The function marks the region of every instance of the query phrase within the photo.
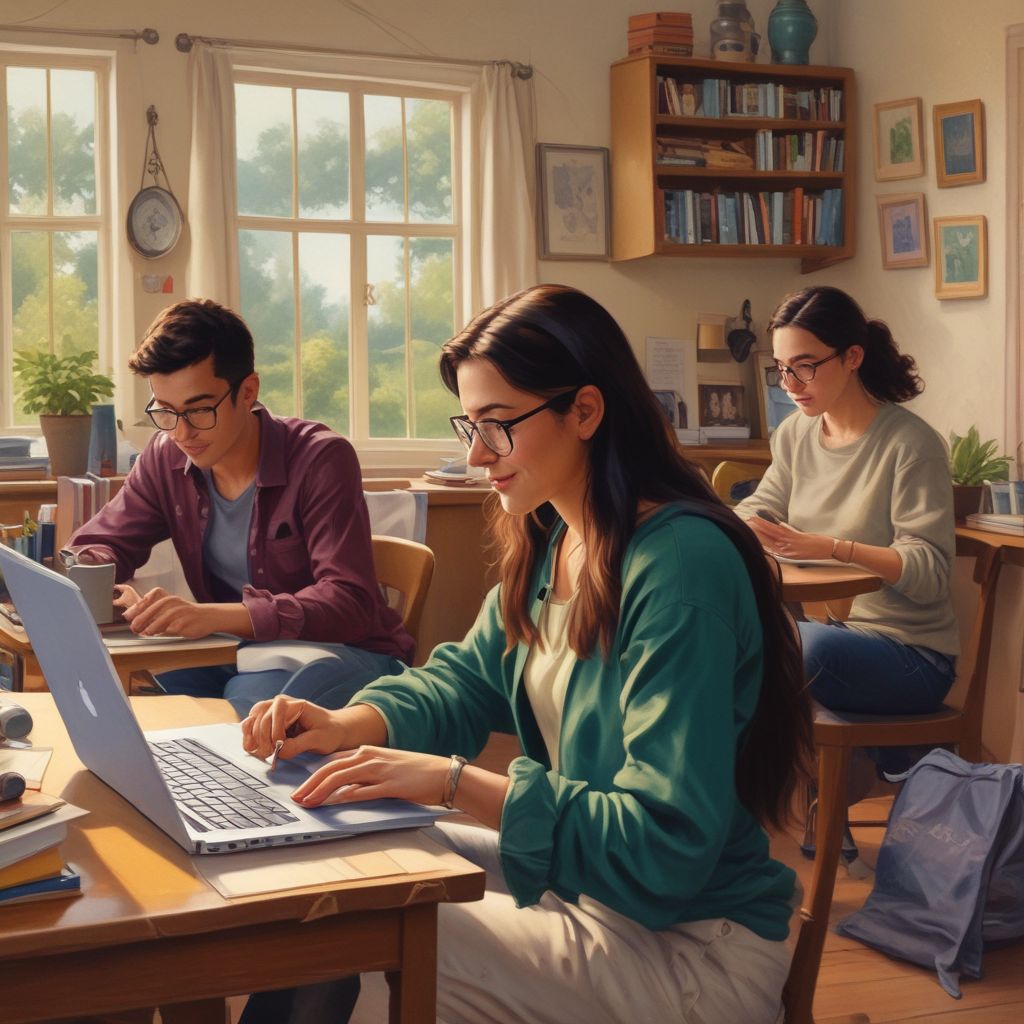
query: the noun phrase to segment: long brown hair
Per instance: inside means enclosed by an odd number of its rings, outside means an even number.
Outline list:
[[[856,300],[840,289],[829,286],[812,286],[784,297],[768,324],[769,334],[779,327],[792,326],[807,330],[826,346],[842,353],[855,344],[864,349],[864,358],[857,372],[866,391],[880,401],[900,403],[910,400],[923,390],[924,384],[917,373],[915,360],[909,355],[900,351],[887,324],[877,319],[868,319]]]
[[[564,406],[554,405],[554,412],[567,413],[575,389],[588,384],[599,388],[604,400],[604,416],[588,445],[588,480],[584,505],[583,538],[586,555],[569,624],[569,642],[578,657],[608,656],[620,618],[622,556],[635,530],[639,503],[678,502],[712,521],[729,537],[744,559],[755,594],[763,633],[764,676],[758,704],[737,757],[737,789],[740,799],[759,819],[777,824],[786,818],[789,801],[810,752],[811,713],[803,682],[803,663],[796,632],[783,607],[780,587],[754,534],[719,500],[700,472],[680,454],[662,409],[646,381],[625,335],[607,311],[587,295],[566,286],[540,285],[523,290],[484,311],[442,348],[440,369],[445,385],[458,396],[457,368],[469,358],[487,359],[512,387],[545,399],[567,392]],[[497,509],[491,519],[499,550],[500,603],[509,646],[539,639],[531,617],[536,565],[546,549],[555,514],[548,505],[527,515],[511,516]]]

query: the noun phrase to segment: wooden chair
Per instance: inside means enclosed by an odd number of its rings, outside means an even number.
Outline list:
[[[731,490],[734,484],[754,480],[760,480],[766,471],[767,465],[731,460],[726,460],[719,463],[714,469],[711,479],[712,486],[718,496],[730,506],[738,503],[731,498]]]
[[[435,560],[433,551],[424,544],[399,538],[375,534],[371,538],[376,575],[381,585],[400,594],[400,599],[396,608],[407,630],[418,643],[418,633],[422,614],[434,569]]]
[[[792,964],[784,991],[787,1024],[813,1024],[812,1003],[826,934],[846,815],[846,797],[852,748],[870,746],[956,745],[960,756],[972,762],[983,759],[981,732],[994,614],[996,590],[1002,559],[1001,550],[976,539],[957,537],[956,555],[975,558],[973,577],[980,590],[971,629],[958,666],[958,677],[950,696],[955,706],[946,705],[935,713],[915,716],[859,715],[833,712],[819,707],[815,714],[814,737],[818,760],[818,794],[815,862],[811,884],[800,912],[801,922]],[[841,1020],[867,1023],[868,1017],[858,1014]],[[882,822],[851,822],[852,826],[886,824]]]

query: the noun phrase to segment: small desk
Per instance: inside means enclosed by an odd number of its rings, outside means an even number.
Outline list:
[[[55,748],[43,789],[91,812],[71,825],[62,851],[83,877],[82,897],[4,907],[0,921],[0,1024],[10,1024],[109,1013],[138,1007],[218,999],[235,994],[317,982],[355,972],[386,971],[391,990],[391,1022],[434,1024],[436,1007],[436,920],[438,903],[475,901],[484,895],[485,873],[478,867],[446,853],[434,871],[342,882],[226,901],[197,873],[190,856],[78,763],[49,694],[30,693],[18,698],[34,717],[33,741]],[[132,706],[144,729],[232,720],[232,712],[225,702],[184,697],[133,697]],[[322,844],[325,854],[344,855],[344,840]],[[386,852],[389,838],[382,834],[379,847]]]
[[[126,693],[128,692],[131,673],[146,669],[156,673],[185,668],[195,668],[233,663],[238,640],[221,637],[211,637],[198,640],[147,644],[109,650],[113,664]],[[42,674],[26,631],[0,614],[0,650],[10,653],[13,670],[13,689],[22,690],[25,673]]]
[[[881,577],[854,566],[802,566],[780,562],[783,596],[787,603],[817,602],[843,599],[880,590],[883,581]]]

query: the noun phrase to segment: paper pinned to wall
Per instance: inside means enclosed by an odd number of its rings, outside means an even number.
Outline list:
[[[697,405],[697,353],[696,342],[692,340],[648,336],[645,340],[645,373],[650,387],[656,394],[673,426],[677,428],[694,428],[698,426]],[[673,393],[678,397],[672,400],[669,393]]]

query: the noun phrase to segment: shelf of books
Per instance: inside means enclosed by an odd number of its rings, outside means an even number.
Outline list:
[[[854,148],[855,84],[851,69],[765,65],[645,55],[620,61],[611,67],[612,122],[613,258],[630,259],[651,255],[799,258],[806,273],[854,255]]]

